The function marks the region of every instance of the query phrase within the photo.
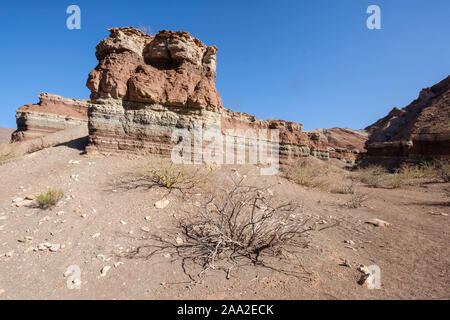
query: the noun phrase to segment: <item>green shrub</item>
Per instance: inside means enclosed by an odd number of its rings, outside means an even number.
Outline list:
[[[37,196],[36,200],[38,204],[41,209],[47,209],[51,207],[56,205],[62,198],[64,194],[64,192],[60,189],[49,189],[46,193],[42,193]]]

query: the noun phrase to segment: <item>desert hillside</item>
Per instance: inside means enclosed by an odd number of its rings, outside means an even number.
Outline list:
[[[1,128],[0,129],[0,143],[9,143],[9,142],[11,139],[11,135],[14,130],[15,129]]]

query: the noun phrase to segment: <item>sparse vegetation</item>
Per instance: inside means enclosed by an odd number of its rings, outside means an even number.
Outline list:
[[[332,189],[331,190],[332,193],[343,194],[354,194],[355,192],[355,187],[353,182],[351,183],[343,183],[336,186]]]
[[[353,194],[349,201],[348,201],[343,205],[346,207],[350,209],[353,209],[358,208],[362,206],[363,202],[365,202],[368,198],[366,194],[354,193],[356,194]]]
[[[411,164],[403,163],[400,167],[396,172],[402,175],[404,179],[409,179],[432,178],[436,178],[436,172],[437,166],[435,162],[424,162],[420,164]]]
[[[184,219],[180,221],[179,227],[185,239],[181,244],[165,240],[161,237],[154,238],[160,244],[142,246],[130,255],[138,253],[145,248],[154,248],[146,258],[150,257],[157,253],[172,249],[182,258],[184,271],[189,262],[200,265],[202,270],[198,276],[209,269],[220,269],[226,271],[228,276],[232,268],[240,266],[238,262],[243,259],[252,264],[266,266],[263,256],[282,258],[284,253],[294,254],[292,250],[307,247],[308,243],[305,233],[313,229],[308,219],[299,215],[298,206],[293,202],[275,204],[272,197],[263,189],[250,186],[243,186],[242,179],[238,182],[233,182],[232,186],[216,193],[196,212],[191,214],[188,219]],[[295,275],[300,275],[295,272],[291,271]],[[190,273],[191,280],[195,281]]]
[[[325,181],[321,178],[326,175],[330,172],[328,167],[324,168],[324,167],[315,166],[309,162],[305,159],[301,159],[285,168],[283,172],[285,178],[303,186],[308,187],[324,187]]]
[[[60,189],[49,189],[46,193],[42,193],[37,196],[36,200],[38,204],[38,206],[42,209],[47,209],[51,207],[56,205],[62,198],[64,196],[64,192]]]
[[[402,173],[398,172],[393,173],[395,174],[390,175],[390,178],[388,183],[391,188],[396,189],[403,187],[407,182],[405,177]]]
[[[387,172],[384,168],[378,165],[372,165],[365,168],[360,168],[356,174],[356,178],[363,183],[371,187],[377,188],[380,187],[384,176]]]
[[[203,167],[188,167],[184,165],[175,165],[171,161],[169,165],[162,163],[156,165],[153,163],[146,164],[143,168],[143,178],[156,185],[166,188],[170,190],[175,189],[190,189],[205,181],[207,174],[206,172],[201,172]]]
[[[437,170],[438,178],[439,178],[444,182],[450,182],[450,162],[446,161],[448,162],[440,162]]]

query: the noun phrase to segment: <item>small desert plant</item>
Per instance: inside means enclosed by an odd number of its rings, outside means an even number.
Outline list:
[[[175,189],[190,189],[206,180],[207,173],[201,172],[201,167],[189,167],[182,165],[175,165],[171,162],[169,165],[161,163],[157,165],[150,163],[143,167],[143,177],[155,184],[170,190]]]
[[[403,163],[400,167],[396,172],[402,174],[405,179],[413,179],[428,178],[432,178],[436,177],[437,167],[436,163],[432,162],[424,162],[420,164],[411,164]]]
[[[286,167],[283,172],[285,178],[303,186],[308,187],[323,187],[326,181],[319,179],[328,173],[330,168],[317,167],[307,161],[307,160],[302,159]]]
[[[445,182],[450,182],[450,162],[446,161],[448,162],[439,162],[439,165],[437,169],[437,174],[438,178],[439,178]]]
[[[382,167],[378,165],[372,165],[365,168],[360,168],[356,174],[357,179],[371,187],[377,188],[380,187],[384,177],[387,173],[385,169]]]
[[[343,194],[354,194],[355,192],[355,187],[353,182],[351,183],[343,183],[334,187],[331,191],[332,193]]]
[[[362,194],[357,193],[353,194],[349,201],[348,201],[343,205],[346,207],[350,209],[353,209],[361,207],[362,205],[367,199],[368,198],[366,194]]]
[[[47,209],[57,204],[62,198],[64,194],[64,192],[60,189],[49,189],[46,193],[42,193],[38,195],[36,199],[38,206],[42,209]]]
[[[396,172],[389,176],[389,187],[390,185],[393,189],[397,189],[402,187],[407,183],[405,175],[399,172]]]

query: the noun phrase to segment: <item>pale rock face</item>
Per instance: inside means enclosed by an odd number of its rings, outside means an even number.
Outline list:
[[[138,30],[129,26],[124,28],[112,28],[107,30],[111,33],[110,37],[101,41],[97,46],[96,56],[99,60],[111,53],[116,52],[130,51],[138,55],[142,55],[144,48],[153,38],[152,36],[145,34]]]

